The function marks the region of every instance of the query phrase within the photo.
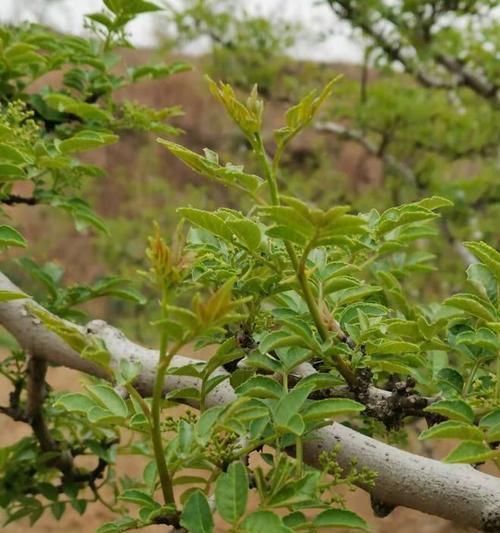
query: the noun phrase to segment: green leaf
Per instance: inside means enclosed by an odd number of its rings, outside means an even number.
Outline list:
[[[114,389],[107,385],[91,385],[85,387],[92,397],[115,416],[125,418],[128,414],[128,409],[124,400]]]
[[[290,241],[301,246],[305,245],[308,239],[301,233],[288,227],[278,225],[274,225],[266,230],[266,235],[271,238],[275,239],[280,240]]]
[[[144,0],[104,0],[105,6],[116,15],[127,16],[150,12],[159,11],[161,8],[152,2]]]
[[[434,196],[425,198],[417,202],[416,204],[427,209],[433,210],[444,207],[450,207],[454,205],[452,201],[446,198],[438,196]]]
[[[66,506],[65,502],[55,502],[50,505],[50,509],[52,514],[57,521],[62,517],[65,511]]]
[[[46,104],[60,112],[66,112],[76,115],[84,120],[95,121],[107,123],[111,121],[112,117],[109,113],[101,109],[96,105],[79,101],[69,96],[59,93],[50,93],[44,96],[44,100]]]
[[[486,441],[489,443],[496,443],[500,442],[500,423],[497,424],[489,428],[486,435]]]
[[[463,389],[464,385],[464,380],[461,374],[457,370],[450,368],[443,368],[439,370],[437,377],[438,382],[444,383],[449,386],[453,388],[456,392],[461,393]]]
[[[296,389],[292,389],[286,396],[284,396],[279,400],[274,408],[274,420],[279,425],[286,425],[291,418],[299,412],[313,388],[312,383],[308,386],[304,386]]]
[[[92,407],[87,414],[89,421],[95,424],[111,425],[123,423],[124,419],[123,417],[119,417],[115,415],[110,411],[106,408],[99,405],[95,405],[97,406]]]
[[[329,509],[322,512],[313,519],[312,523],[315,528],[344,528],[359,529],[369,531],[369,526],[361,517],[352,511],[341,509]]]
[[[212,514],[206,497],[200,490],[196,490],[188,498],[183,508],[180,521],[181,525],[191,532],[202,533],[212,533],[214,530],[214,526]]]
[[[343,383],[343,379],[333,374],[319,373],[315,373],[307,376],[303,378],[296,384],[294,388],[305,386],[313,385],[314,389],[312,390],[319,390],[324,389],[333,388]]]
[[[267,370],[271,372],[280,372],[283,368],[281,363],[269,355],[267,354],[254,353],[246,359],[246,364],[248,367],[255,368],[263,369]]]
[[[427,406],[424,410],[427,412],[436,413],[453,420],[463,421],[470,424],[474,423],[474,414],[472,409],[468,404],[461,400],[442,400]]]
[[[59,207],[70,213],[74,219],[76,228],[78,231],[82,231],[90,226],[104,233],[109,233],[102,219],[94,213],[84,201],[79,198],[72,198],[68,199],[60,197],[57,197],[52,200],[51,204],[55,207]]]
[[[500,450],[492,450],[486,445],[476,442],[468,442],[466,441],[459,444],[443,461],[447,463],[480,463],[492,458],[500,455]]]
[[[237,402],[233,402],[228,408],[222,421],[225,426],[233,428],[238,434],[247,434],[247,427],[259,419],[264,419],[269,420],[269,410],[265,403],[258,399],[242,397]]]
[[[467,279],[476,290],[481,298],[488,298],[491,303],[496,303],[498,291],[498,283],[496,279],[489,268],[480,263],[469,265],[467,272]]]
[[[487,321],[495,321],[497,314],[494,307],[489,302],[471,294],[457,294],[445,300],[444,305],[451,306],[464,311],[472,315]]]
[[[242,220],[226,220],[226,224],[233,233],[251,250],[257,250],[261,244],[262,234],[258,225],[253,221],[246,219]]]
[[[6,181],[13,178],[23,179],[27,178],[24,169],[20,166],[9,163],[0,162],[0,181]]]
[[[298,414],[293,414],[287,421],[280,424],[278,428],[282,431],[284,430],[293,434],[299,436],[303,434],[305,430],[305,423],[302,417]]]
[[[87,501],[85,500],[73,499],[70,503],[73,508],[79,515],[83,515],[86,509],[87,505]]]
[[[32,161],[28,154],[19,150],[8,144],[0,143],[0,160],[7,161],[15,165],[18,164],[24,164],[28,163]]]
[[[175,61],[169,65],[162,63],[150,65],[142,65],[129,69],[129,72],[133,81],[135,82],[143,78],[157,79],[166,77],[178,73],[192,70],[192,66],[182,61]]]
[[[496,353],[500,347],[500,340],[497,334],[489,329],[484,327],[482,327],[477,330],[471,331],[465,331],[456,336],[456,344],[458,345],[465,344],[469,346],[472,346]]]
[[[309,239],[314,235],[315,229],[314,224],[293,208],[288,206],[267,206],[259,209],[259,211],[262,215],[271,219],[278,227],[299,235],[305,239]]]
[[[275,514],[269,511],[256,511],[247,517],[242,524],[241,529],[246,533],[293,533],[293,530],[283,524],[282,519]]]
[[[402,341],[389,340],[385,340],[376,344],[371,342],[367,344],[366,351],[369,355],[376,354],[390,354],[413,353],[419,353],[419,346],[413,343]]]
[[[214,371],[223,365],[242,358],[244,354],[242,350],[237,346],[234,338],[230,338],[220,345],[216,352],[209,360],[206,364],[203,370],[203,374],[207,376],[211,375]]]
[[[284,525],[292,528],[296,528],[307,523],[307,519],[303,512],[296,511],[282,518]]]
[[[301,479],[292,479],[286,482],[268,501],[268,505],[276,508],[283,507],[288,507],[301,504],[306,504],[314,500],[317,496],[319,487],[318,486],[321,475],[319,471],[309,471]]]
[[[99,527],[96,531],[96,533],[121,533],[122,531],[126,531],[135,527],[141,527],[139,521],[129,516],[126,516],[112,522],[109,522]]]
[[[224,410],[225,410],[225,406],[215,406],[204,411],[200,417],[197,424],[197,432],[200,438],[203,439],[210,437],[211,432],[216,424],[220,419]]]
[[[489,267],[491,271],[495,276],[498,282],[500,282],[500,253],[492,247],[485,243],[481,241],[479,242],[465,242],[464,245],[482,262]]]
[[[260,131],[262,124],[263,102],[257,98],[257,85],[254,86],[246,103],[246,105],[238,100],[232,87],[228,84],[221,82],[218,84],[212,80],[209,76],[205,76],[208,82],[210,91],[219,101],[225,108],[228,114],[250,141],[254,141],[255,135]]]
[[[30,311],[34,316],[38,317],[49,330],[52,331],[60,337],[73,349],[78,352],[82,352],[88,344],[88,339],[77,327],[66,322],[38,306],[32,305],[28,305]]]
[[[479,426],[481,427],[490,428],[498,424],[500,424],[500,408],[497,408],[492,411],[484,416],[483,416],[479,422]]]
[[[377,224],[377,231],[379,235],[384,235],[402,226],[435,219],[439,216],[429,209],[420,206],[415,204],[406,204],[406,205],[390,208],[382,214]]]
[[[95,12],[97,13],[86,14],[85,17],[106,27],[108,30],[112,29],[112,28],[114,24],[113,20],[103,13]]]
[[[341,398],[331,398],[333,399],[316,400],[306,406],[301,413],[302,416],[306,422],[309,421],[325,420],[330,419],[336,416],[347,414],[357,414],[361,412],[365,409],[365,406],[353,400]]]
[[[60,142],[58,146],[59,150],[64,154],[85,151],[106,146],[117,142],[119,137],[116,135],[100,133],[89,130],[85,130],[79,132],[74,136]]]
[[[477,427],[452,420],[448,420],[435,425],[424,431],[419,436],[419,440],[438,439],[456,439],[472,441],[482,441],[484,437],[483,431],[482,431]]]
[[[301,99],[299,103],[289,109],[286,113],[286,126],[274,131],[274,136],[278,147],[282,150],[286,144],[311,122],[323,102],[332,94],[334,85],[340,77],[337,76],[328,83],[318,96],[316,90],[310,91],[306,96]]]
[[[278,330],[269,333],[262,338],[259,345],[259,350],[264,354],[279,348],[296,346],[303,347],[308,347],[308,341],[304,340],[303,335],[291,335],[286,331],[282,330]],[[308,340],[312,339],[312,333],[311,335]]]
[[[345,289],[337,292],[332,295],[335,302],[337,306],[342,306],[362,301],[367,297],[382,290],[380,287],[367,285],[362,285],[362,286]]]
[[[180,145],[164,139],[157,139],[157,141],[164,146],[176,157],[197,173],[203,176],[207,177],[227,186],[235,186],[246,191],[255,192],[263,182],[261,178],[255,175],[243,172],[243,168],[229,163],[225,166],[220,166],[214,158],[210,157],[204,157],[189,150]]]
[[[237,395],[261,398],[265,398],[278,399],[282,396],[284,391],[282,386],[275,380],[271,378],[263,376],[254,376],[235,389]]]
[[[221,217],[215,214],[210,212],[192,208],[180,208],[176,210],[182,217],[186,218],[189,222],[206,230],[213,234],[218,236],[231,243],[232,232]]]
[[[58,398],[54,405],[56,406],[60,406],[69,411],[72,412],[88,413],[90,409],[98,405],[95,400],[84,394],[78,393],[67,393]]]
[[[142,507],[154,507],[152,508],[160,507],[160,504],[153,499],[147,492],[141,490],[135,489],[127,489],[122,493],[121,493],[118,499],[124,501],[138,505]]]
[[[10,226],[6,225],[0,225],[0,246],[8,247],[9,246],[26,247],[27,243],[23,236],[16,230]]]
[[[51,501],[57,501],[58,499],[59,492],[57,487],[49,483],[43,482],[38,484],[38,488],[41,494],[46,498]]]
[[[248,479],[246,469],[241,462],[233,462],[228,468],[226,473],[223,473],[218,477],[215,489],[215,498],[217,510],[223,519],[230,524],[236,524],[245,512],[248,499]]]

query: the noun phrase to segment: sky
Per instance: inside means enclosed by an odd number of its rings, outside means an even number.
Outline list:
[[[261,14],[278,14],[292,21],[300,21],[306,30],[315,35],[324,32],[328,34],[321,42],[303,41],[290,51],[293,56],[300,59],[310,59],[320,61],[332,61],[361,62],[362,48],[350,35],[348,28],[335,18],[328,6],[319,4],[316,0],[244,0],[245,6],[249,11]],[[38,17],[62,30],[73,33],[83,32],[82,19],[83,14],[102,10],[102,0],[0,0],[0,22],[18,22],[22,20],[34,20]],[[137,46],[155,46],[155,24],[158,20],[158,14],[143,14],[128,26],[132,42]],[[204,51],[204,42],[199,42],[189,48],[187,52],[196,53]],[[175,0],[180,4],[183,0]],[[161,5],[161,0],[156,2]]]

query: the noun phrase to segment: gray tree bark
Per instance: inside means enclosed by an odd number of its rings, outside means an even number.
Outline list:
[[[500,533],[500,478],[485,474],[468,465],[452,465],[410,453],[372,439],[338,423],[334,423],[317,431],[311,440],[307,441],[304,446],[305,459],[311,466],[318,466],[318,455],[339,445],[340,449],[337,459],[344,469],[350,469],[352,458],[357,458],[357,467],[365,467],[377,473],[375,487],[360,487],[369,491],[374,499],[388,507],[403,506],[431,514],[491,533]],[[106,378],[106,373],[102,369],[83,359],[59,337],[45,328],[39,319],[32,316],[28,307],[39,305],[28,298],[0,303],[0,322],[16,339],[26,352],[35,357],[96,376]],[[112,366],[118,366],[123,359],[140,362],[142,371],[136,382],[137,389],[144,396],[151,395],[158,359],[158,352],[141,346],[127,339],[122,332],[102,321],[94,320],[85,327],[71,325],[87,336],[94,335],[103,340],[112,357]],[[237,397],[226,379],[207,397],[207,407],[230,403]],[[200,385],[195,378],[168,375],[165,381],[165,392],[177,389]],[[0,290],[22,292],[4,274],[0,273]],[[173,366],[187,365],[198,361],[177,355],[173,361]]]

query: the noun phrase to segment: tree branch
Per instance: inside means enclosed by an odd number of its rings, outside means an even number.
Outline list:
[[[47,361],[30,356],[28,361],[27,374],[28,379],[27,384],[27,392],[26,417],[29,422],[38,441],[41,449],[44,452],[60,451],[57,443],[53,440],[44,418],[43,413],[43,404],[47,393],[45,379],[47,368]],[[71,464],[61,466],[61,470],[66,470],[65,466],[71,468]]]
[[[13,194],[8,195],[4,196],[0,199],[0,202],[6,205],[10,205],[23,204],[33,206],[39,203],[38,199],[34,197],[27,197],[19,195]]]
[[[381,48],[391,61],[400,63],[408,74],[412,74],[421,85],[432,88],[449,90],[460,86],[467,87],[483,98],[497,104],[500,103],[500,87],[491,81],[481,72],[472,69],[458,59],[438,50],[430,49],[436,65],[443,67],[444,71],[452,76],[451,80],[434,76],[424,64],[420,61],[418,48],[404,43],[405,36],[400,34],[390,37],[365,15],[361,2],[357,5],[351,0],[327,0],[334,12],[341,18],[348,21],[354,26],[362,30],[377,46]],[[387,6],[383,14],[379,13],[378,26],[381,26],[380,21],[390,23],[396,27],[401,23]],[[436,22],[435,18],[432,23]]]
[[[335,423],[317,431],[312,438],[303,444],[306,461],[313,466],[318,466],[319,452],[331,450],[339,444],[340,449],[337,459],[343,468],[347,470],[351,467],[351,458],[357,458],[357,467],[365,467],[376,472],[378,476],[374,487],[362,487],[369,491],[376,501],[384,502],[387,507],[402,505],[444,518],[458,521],[461,525],[474,527],[490,532],[500,532],[500,479],[483,473],[467,465],[451,465],[403,451],[363,435],[345,426]],[[29,314],[27,304],[37,306],[29,298],[0,303],[0,323],[14,336],[24,349],[36,357],[105,378],[105,373],[97,367],[84,360],[58,337],[46,329],[40,322]],[[138,345],[128,339],[118,330],[101,321],[92,321],[86,328],[79,328],[84,333],[97,336],[104,341],[112,358],[112,363],[115,367],[124,359],[141,363],[142,371],[135,384],[142,395],[151,395],[158,361],[158,352]],[[227,380],[217,386],[207,397],[207,407],[233,402],[237,397]],[[168,375],[165,381],[165,391],[199,385],[199,380],[189,377]],[[0,273],[0,290],[20,291],[5,275]],[[176,356],[173,361],[173,366],[189,365],[197,360]]]

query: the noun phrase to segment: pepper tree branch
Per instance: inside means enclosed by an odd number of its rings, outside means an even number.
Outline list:
[[[490,532],[500,532],[500,479],[483,473],[467,465],[451,465],[404,451],[372,439],[338,423],[334,423],[317,431],[304,444],[304,458],[311,466],[318,466],[318,456],[323,451],[330,451],[337,446],[341,446],[337,458],[341,466],[347,470],[351,467],[351,459],[356,457],[358,467],[365,467],[376,472],[378,476],[374,487],[362,487],[370,492],[374,499],[390,506],[405,506],[458,522],[462,525],[474,527]],[[40,321],[30,315],[27,306],[38,306],[30,298],[0,303],[0,322],[17,340],[26,351],[41,359],[101,377],[106,377],[105,373],[96,366],[84,360],[61,339],[42,325]],[[104,341],[111,356],[113,365],[118,366],[122,360],[141,363],[142,370],[136,381],[137,390],[144,396],[151,396],[159,357],[158,351],[145,348],[130,341],[118,330],[101,321],[92,321],[86,328],[80,327],[80,331],[87,335],[95,335]],[[207,397],[207,407],[231,403],[237,398],[227,379],[217,386]],[[164,391],[199,385],[199,381],[191,377],[166,375]],[[0,273],[0,290],[19,291],[17,287],[4,275]],[[171,366],[180,366],[193,363],[193,359],[175,355]]]

